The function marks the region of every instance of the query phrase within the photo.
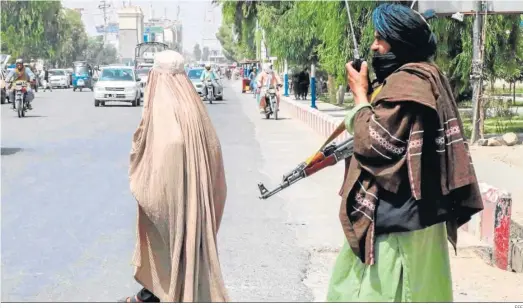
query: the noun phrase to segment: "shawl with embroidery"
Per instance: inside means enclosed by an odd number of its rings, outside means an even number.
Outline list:
[[[380,91],[371,102],[373,109],[365,108],[358,112],[354,119],[354,154],[346,166],[346,174],[341,193],[342,201],[340,212],[340,220],[346,237],[354,253],[366,264],[374,264],[374,227],[375,209],[378,204],[381,189],[397,194],[400,185],[406,181],[410,184],[412,197],[422,204],[443,196],[452,203],[450,217],[447,223],[448,238],[456,250],[457,236],[457,228],[469,221],[472,215],[481,211],[483,206],[475,173],[457,106],[448,81],[435,65],[427,63],[408,63],[385,79]]]

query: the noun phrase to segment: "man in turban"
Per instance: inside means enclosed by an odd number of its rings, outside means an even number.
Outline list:
[[[377,78],[373,84],[372,95],[368,96],[367,63],[363,63],[359,73],[349,62],[346,66],[349,84],[354,96],[355,106],[345,118],[345,127],[354,137],[354,155],[346,161],[346,172],[341,194],[340,218],[346,241],[337,259],[329,286],[328,301],[361,302],[451,302],[453,298],[447,238],[456,250],[457,228],[470,220],[471,216],[483,209],[475,172],[469,153],[460,116],[447,79],[432,61],[436,48],[436,40],[425,17],[406,6],[395,4],[382,4],[373,13],[375,39],[371,47],[373,53],[372,66]]]

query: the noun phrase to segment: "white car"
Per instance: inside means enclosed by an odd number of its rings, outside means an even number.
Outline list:
[[[139,67],[136,71],[136,73],[141,80],[140,82],[141,84],[141,96],[143,99],[144,91],[144,90],[147,84],[148,76],[149,73],[152,68],[152,67],[144,66],[143,67]]]
[[[130,102],[134,106],[140,106],[141,92],[140,79],[136,74],[133,67],[127,66],[109,66],[103,68],[100,72],[94,88],[94,104],[97,108],[100,105],[104,106],[107,101]]]
[[[49,82],[51,87],[54,88],[69,88],[70,86],[70,77],[67,71],[63,69],[53,69],[49,70]]]

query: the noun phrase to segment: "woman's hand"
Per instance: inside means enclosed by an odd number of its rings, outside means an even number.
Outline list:
[[[348,83],[354,96],[354,101],[356,105],[361,102],[367,102],[368,82],[368,68],[366,60],[363,62],[361,66],[360,72],[355,70],[352,65],[352,61],[346,64],[346,68]]]

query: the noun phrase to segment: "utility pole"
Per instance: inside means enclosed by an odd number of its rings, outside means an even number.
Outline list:
[[[472,122],[472,130],[470,143],[473,144],[479,139],[480,127],[480,116],[482,84],[482,77],[483,63],[481,50],[484,43],[482,40],[483,12],[484,1],[475,1],[476,7],[475,18],[473,28],[473,44],[472,67],[472,71],[470,79],[473,92],[472,95],[472,109],[473,113]]]
[[[109,4],[107,4],[106,0],[101,0],[100,3],[101,4],[97,7],[101,10],[102,10],[104,23],[104,32],[103,45],[105,48],[107,37],[107,8],[109,8],[112,6]]]
[[[154,13],[153,4],[151,0],[150,3],[150,20],[153,20],[154,18]]]

